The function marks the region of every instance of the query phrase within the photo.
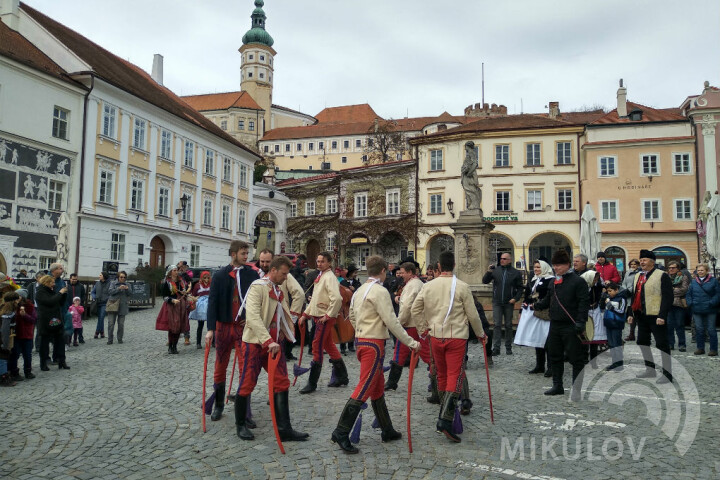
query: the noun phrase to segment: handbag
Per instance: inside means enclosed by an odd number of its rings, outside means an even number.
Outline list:
[[[105,309],[107,313],[115,313],[119,311],[120,298],[116,299],[108,300],[106,304],[106,309]]]
[[[549,309],[538,310],[533,308],[534,314],[538,319],[546,321],[550,321],[550,316]]]

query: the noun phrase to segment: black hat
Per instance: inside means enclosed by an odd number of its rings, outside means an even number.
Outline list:
[[[656,260],[656,255],[652,251],[644,249],[643,248],[640,252],[639,258],[645,258],[649,259]]]
[[[570,258],[568,254],[564,249],[560,249],[553,253],[551,261],[553,265],[559,265],[570,264]]]
[[[347,268],[347,273],[346,275],[348,276],[354,272],[358,270],[358,268],[356,265],[352,264],[350,264]]]
[[[596,258],[606,258],[606,256],[605,252],[601,251],[597,253]]]

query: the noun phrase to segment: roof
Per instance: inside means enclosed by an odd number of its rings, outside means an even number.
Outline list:
[[[365,122],[372,122],[377,118],[382,119],[372,108],[369,104],[365,103],[366,104],[350,105],[346,106],[330,107],[324,109],[315,116],[319,123],[342,123]]]
[[[232,108],[240,108],[256,110],[263,110],[255,101],[250,94],[244,91],[237,91],[233,92],[229,92],[209,94],[192,95],[179,97],[197,111],[226,110]]]
[[[303,112],[279,105],[275,104],[271,104],[271,108],[281,110],[300,115],[308,117],[316,120],[315,118],[308,114]]]
[[[329,179],[338,176],[338,172],[332,172],[308,177],[300,178],[294,178],[275,183],[278,188],[297,184],[302,183],[307,183],[315,181]]]
[[[689,121],[686,117],[682,116],[680,108],[670,108],[658,109],[631,102],[627,102],[627,108],[628,114],[636,110],[641,110],[643,114],[641,120],[633,121],[628,117],[620,118],[616,108],[590,124],[592,126],[619,124],[637,124],[659,122]]]
[[[39,49],[20,34],[9,27],[0,20],[0,55],[7,57],[50,75],[68,82],[72,81],[67,75],[65,71]]]
[[[78,33],[41,13],[26,4],[21,3],[21,8],[30,16],[66,47],[92,67],[92,74],[123,90],[145,101],[201,128],[235,146],[239,147],[255,156],[260,157],[257,153],[228,134],[186,103],[169,89],[156,83],[145,71],[133,64],[111,53]]]
[[[495,131],[504,131],[532,129],[556,128],[577,126],[576,124],[563,120],[550,118],[544,115],[534,114],[521,114],[495,117],[485,117],[458,127],[431,134],[413,138],[411,142],[416,141],[420,142],[424,139],[435,138],[440,138],[446,136],[465,133],[477,133]]]
[[[276,186],[283,187],[322,180],[333,178],[339,176],[344,176],[351,175],[356,172],[364,170],[377,169],[381,169],[385,167],[398,167],[411,166],[415,164],[415,160],[400,160],[402,161],[397,161],[364,165],[356,167],[345,169],[340,172],[332,172],[309,177],[289,179],[276,183]]]
[[[557,118],[571,123],[577,125],[586,125],[593,122],[597,120],[605,115],[605,112],[601,109],[585,112],[561,112]],[[549,114],[541,114],[544,116],[549,117]]]

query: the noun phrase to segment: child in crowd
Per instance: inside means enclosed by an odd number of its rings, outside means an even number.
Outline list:
[[[73,298],[73,304],[67,309],[72,315],[73,331],[74,329],[73,338],[73,346],[78,346],[78,338],[81,333],[82,329],[82,317],[84,312],[84,308],[81,304],[81,300],[78,296]]]
[[[8,368],[8,361],[10,358],[13,345],[15,325],[15,313],[20,297],[15,291],[6,293],[3,297],[3,302],[0,308],[0,386],[14,386],[16,383],[11,378]]]
[[[627,299],[623,296],[618,294],[620,288],[618,284],[614,282],[609,282],[606,286],[606,293],[602,302],[604,304],[605,312],[603,317],[604,323],[607,330],[607,339],[612,358],[612,364],[605,369],[608,371],[613,371],[618,372],[623,370],[622,334],[626,321]]]

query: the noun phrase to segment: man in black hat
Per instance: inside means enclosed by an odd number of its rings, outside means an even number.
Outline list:
[[[674,299],[672,281],[666,273],[656,268],[655,264],[656,256],[651,250],[640,250],[640,256],[641,272],[635,276],[631,304],[631,314],[628,318],[628,323],[638,322],[637,344],[641,348],[646,368],[645,372],[639,374],[637,378],[652,378],[656,376],[655,365],[650,347],[651,343],[651,334],[655,341],[656,348],[664,352],[662,362],[664,373],[657,381],[658,385],[672,382],[669,345],[667,331],[666,318]]]
[[[588,319],[589,303],[589,294],[587,284],[581,277],[570,271],[570,258],[566,250],[558,250],[552,257],[552,264],[556,277],[550,287],[546,296],[534,307],[539,310],[549,309],[550,319],[550,328],[547,341],[547,347],[552,367],[553,381],[553,387],[545,392],[545,395],[563,395],[564,354],[567,354],[568,360],[572,367],[573,386],[570,400],[579,401],[581,397],[582,371],[586,362],[586,353],[578,335],[585,334],[585,323]]]

